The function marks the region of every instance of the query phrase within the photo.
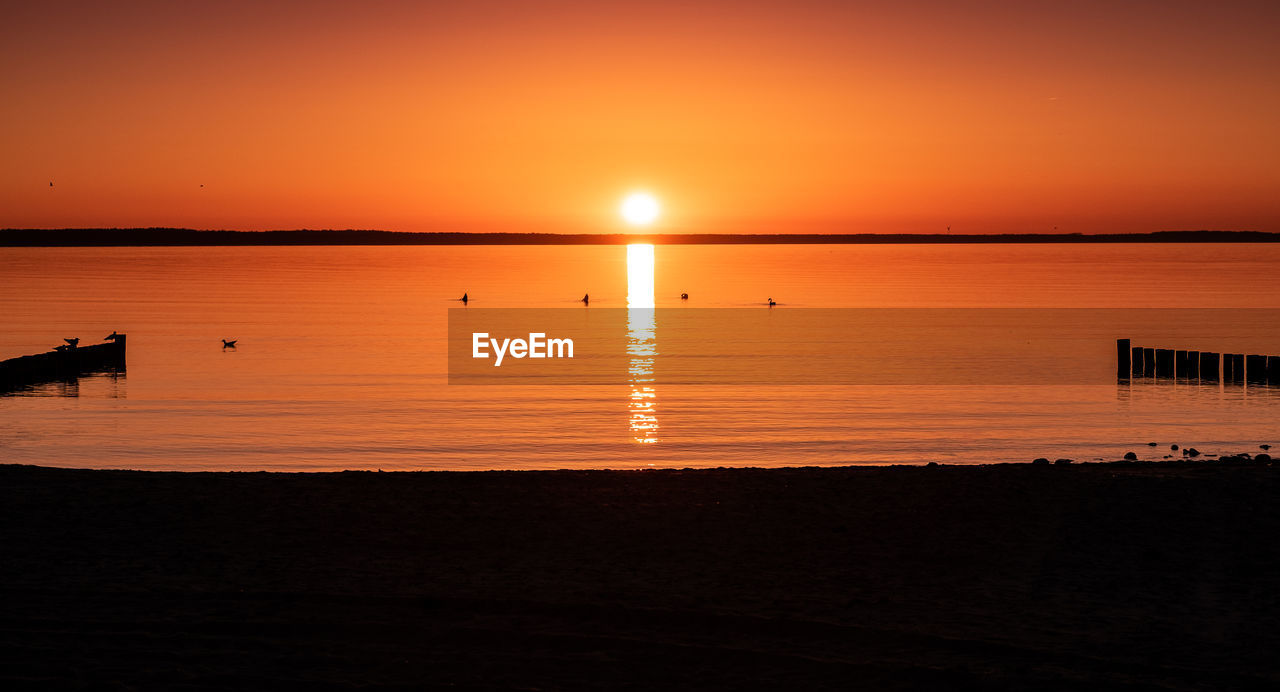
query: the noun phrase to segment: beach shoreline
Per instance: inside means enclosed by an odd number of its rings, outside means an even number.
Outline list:
[[[779,687],[798,689],[1071,689],[1076,688],[1217,689],[1280,684],[1269,641],[1280,620],[1277,592],[1280,468],[1242,460],[1046,465],[1028,464],[617,471],[351,472],[312,473],[103,471],[0,465],[5,638],[0,673],[8,689],[512,689]]]

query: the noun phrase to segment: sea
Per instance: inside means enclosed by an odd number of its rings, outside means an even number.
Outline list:
[[[127,369],[0,392],[0,463],[86,468],[211,471],[610,469],[1026,462],[1039,457],[1077,461],[1177,458],[1189,447],[1207,455],[1260,451],[1260,445],[1280,443],[1280,387],[1151,377],[1101,382],[966,383],[757,382],[748,377],[722,383],[625,383],[467,386],[448,377],[449,310],[495,308],[593,310],[646,308],[771,310],[846,309],[1027,309],[1026,315],[1053,315],[1055,309],[1158,310],[1175,342],[1153,346],[1224,351],[1234,347],[1190,317],[1214,310],[1280,309],[1280,244],[1047,244],[145,247],[103,248],[0,248],[0,359],[47,351],[70,337],[92,345],[113,331],[127,334]],[[1252,347],[1280,356],[1280,325],[1262,318],[1247,328]],[[1097,343],[1097,368],[1116,368],[1114,338]],[[669,342],[659,329],[652,339],[659,353]]]

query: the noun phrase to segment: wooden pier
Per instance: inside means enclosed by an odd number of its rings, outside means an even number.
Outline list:
[[[1280,387],[1280,356],[1226,353],[1132,346],[1130,339],[1117,339],[1117,379],[1122,382],[1140,378],[1173,379],[1192,381],[1260,386]]]
[[[103,373],[120,373],[126,370],[126,336],[119,333],[111,340],[104,343],[80,347],[64,347],[44,353],[0,361],[0,393],[47,382],[70,381],[84,375]]]

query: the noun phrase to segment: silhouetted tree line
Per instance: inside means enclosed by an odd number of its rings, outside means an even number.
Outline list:
[[[781,244],[998,243],[1133,243],[1280,242],[1280,233],[1253,231],[1163,231],[1147,233],[1090,234],[704,234],[608,234],[403,232],[374,230],[278,230],[262,231],[200,230],[176,228],[70,228],[66,229],[0,229],[0,247],[135,246],[366,245],[609,245],[647,242],[659,244]]]

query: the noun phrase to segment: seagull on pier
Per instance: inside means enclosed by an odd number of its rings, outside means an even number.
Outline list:
[[[64,338],[64,340],[70,348],[76,348],[81,338]]]
[[[120,336],[115,330],[112,333],[104,338],[104,341],[114,341],[120,338],[121,334]]]
[[[230,340],[222,339],[223,348],[235,348],[238,340]]]

